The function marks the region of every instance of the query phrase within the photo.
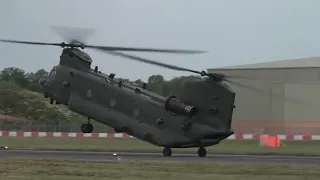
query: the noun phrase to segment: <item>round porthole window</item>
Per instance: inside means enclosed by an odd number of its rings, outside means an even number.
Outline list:
[[[164,122],[162,118],[158,118],[157,121],[156,121],[158,125],[160,125],[164,123]]]
[[[69,82],[68,81],[64,81],[63,84],[64,87],[69,87]]]
[[[90,88],[87,92],[87,97],[90,97],[88,98],[92,97],[92,92]]]
[[[117,100],[113,99],[110,101],[110,106],[114,107],[116,105],[116,101]]]
[[[133,114],[136,118],[139,114],[140,113],[138,108],[135,108],[133,111]]]

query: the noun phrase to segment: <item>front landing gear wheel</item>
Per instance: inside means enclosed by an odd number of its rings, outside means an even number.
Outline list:
[[[83,123],[81,126],[81,132],[84,133],[92,133],[93,131],[93,125],[90,123]]]
[[[172,152],[173,151],[169,148],[165,147],[163,150],[163,156],[167,157],[171,156]]]
[[[199,157],[205,157],[207,153],[205,148],[201,147],[198,149],[198,153]]]

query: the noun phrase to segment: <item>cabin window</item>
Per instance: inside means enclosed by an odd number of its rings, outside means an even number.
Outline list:
[[[135,108],[133,111],[133,116],[136,117],[140,114],[139,108]]]
[[[113,107],[116,105],[116,99],[112,99],[110,102],[110,106]]]

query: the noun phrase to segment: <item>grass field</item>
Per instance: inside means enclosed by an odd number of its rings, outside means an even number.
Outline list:
[[[7,146],[12,149],[34,149],[57,150],[79,150],[102,151],[122,151],[157,152],[161,153],[163,149],[136,139],[110,138],[76,137],[78,138],[58,137],[60,138],[50,137],[0,137],[0,146]],[[320,156],[320,141],[284,141],[282,146],[279,148],[274,148],[259,146],[259,141],[249,140],[243,140],[239,141],[231,140],[226,140],[221,143],[213,147],[207,148],[208,152],[239,154],[277,154],[300,155],[311,155]],[[196,153],[197,149],[193,148],[188,149],[173,149],[173,153],[178,152],[192,152]]]
[[[25,180],[29,179],[36,180],[101,180],[109,179],[136,180],[146,179],[151,180],[192,180],[198,179],[205,180],[221,179],[226,180],[266,180],[270,179],[283,180],[302,180],[300,179],[316,180],[320,179],[320,166],[294,165],[257,165],[229,164],[198,162],[157,162],[145,161],[141,162],[135,161],[109,161],[105,162],[99,161],[82,161],[60,160],[42,160],[20,159],[9,159],[5,160],[0,160],[0,180]]]

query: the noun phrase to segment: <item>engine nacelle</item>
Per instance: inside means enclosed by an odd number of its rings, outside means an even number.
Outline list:
[[[165,105],[165,109],[172,112],[180,115],[193,116],[196,112],[196,107],[188,105],[182,102],[174,96],[171,96],[166,100]]]

